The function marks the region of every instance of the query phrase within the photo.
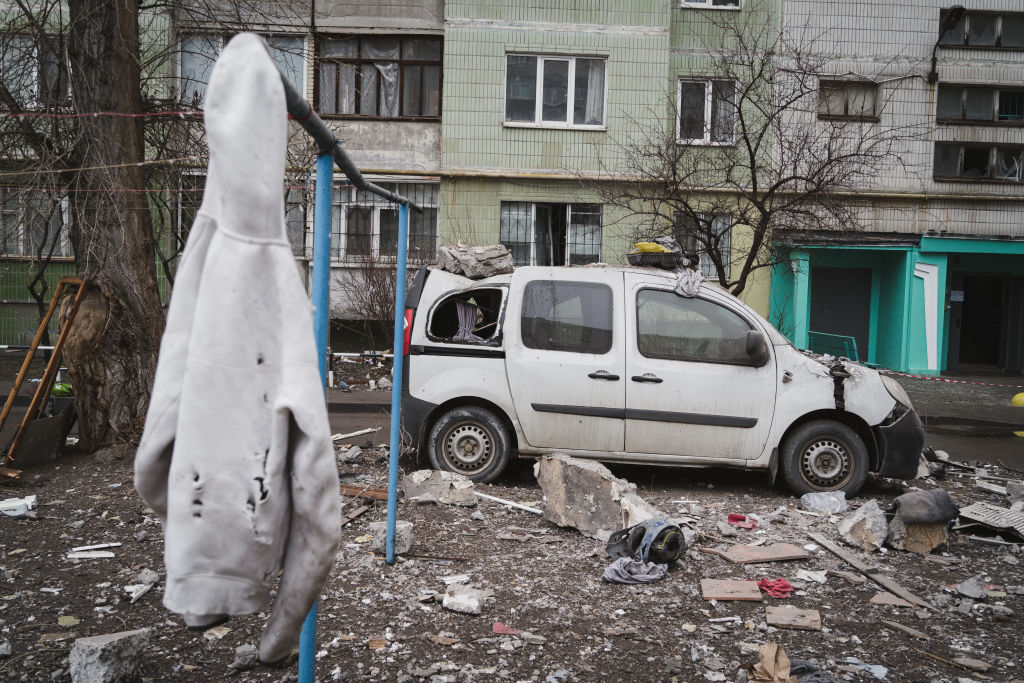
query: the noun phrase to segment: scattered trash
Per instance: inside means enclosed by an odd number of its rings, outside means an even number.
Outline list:
[[[445,646],[451,646],[461,642],[458,638],[439,635],[431,634],[424,636],[429,640],[437,644]]]
[[[821,630],[821,620],[819,612],[813,609],[802,609],[790,606],[778,606],[768,605],[766,609],[766,621],[768,625],[784,628],[799,630]]]
[[[500,622],[494,622],[492,628],[492,632],[496,634],[505,635],[519,635],[522,631],[518,629],[511,628],[504,624]]]
[[[0,512],[10,517],[20,518],[27,516],[28,512],[36,508],[37,502],[37,495],[30,495],[20,498],[11,498],[0,501]]]
[[[788,598],[794,589],[790,582],[783,578],[771,579],[763,578],[756,582],[757,587],[764,592],[770,597],[781,599]]]
[[[1008,541],[1016,543],[1024,543],[1024,513],[1011,511],[1011,510],[986,503],[976,503],[960,510],[958,524],[953,530],[980,528],[999,535]]]
[[[12,646],[9,640],[4,639],[0,641],[0,658],[7,658],[12,654],[13,650]]]
[[[756,519],[748,519],[747,516],[740,514],[733,513],[728,515],[728,519],[727,520],[730,525],[740,528],[753,530],[752,529],[757,529],[758,523]]]
[[[370,534],[364,534],[354,539],[353,538],[354,542],[359,544],[371,542],[374,537]]]
[[[885,680],[888,674],[888,669],[881,665],[873,665],[865,663],[857,657],[847,657],[845,661],[857,669],[868,673],[878,680]]]
[[[68,627],[77,625],[81,622],[78,618],[68,615],[58,617],[57,622],[57,626]]]
[[[332,435],[332,441],[341,441],[353,437],[378,432],[381,428],[379,427],[377,428],[368,428],[349,433]]]
[[[810,556],[808,552],[792,544],[786,543],[777,543],[772,545],[765,546],[733,545],[724,551],[710,548],[700,548],[702,552],[719,555],[737,564],[743,564],[804,559]]]
[[[211,641],[218,641],[231,632],[232,629],[226,626],[215,626],[215,627],[207,629],[203,632],[204,638]]]
[[[796,677],[797,683],[838,683],[838,679],[831,674],[810,661],[796,658],[792,658],[790,662],[790,675]]]
[[[901,631],[916,638],[924,640],[929,640],[927,634],[908,626],[891,621],[882,619],[881,623]]]
[[[147,628],[137,630],[127,631],[77,639],[70,652],[70,676],[73,681],[111,681],[134,680],[142,663],[149,643],[151,630]]]
[[[999,485],[984,480],[980,480],[975,482],[977,487],[982,490],[1000,495],[1007,495],[1008,492],[1007,487]]]
[[[258,652],[256,647],[252,644],[244,644],[235,648],[234,655],[234,660],[229,664],[229,668],[240,671],[245,671],[251,669],[256,665],[258,658]]]
[[[474,483],[468,478],[463,475],[451,472],[432,470],[418,470],[406,476],[402,481],[403,491],[406,497],[411,502],[422,503],[434,503],[473,506],[477,505],[477,499],[474,493]]]
[[[363,462],[364,458],[362,449],[357,446],[353,446],[337,454],[337,460],[343,464],[358,464]]]
[[[108,551],[81,551],[79,552],[69,552],[66,557],[68,560],[93,559],[100,559],[115,558],[115,553]]]
[[[105,543],[90,545],[75,547],[71,548],[71,552],[83,552],[100,550],[119,547],[123,544],[119,542],[113,542],[111,543]]]
[[[737,601],[763,601],[759,588],[760,583],[748,580],[710,579],[701,579],[700,583],[703,599],[708,600]]]
[[[876,551],[880,550],[888,535],[888,526],[884,514],[875,501],[871,500],[859,507],[856,511],[842,519],[838,526],[838,531],[843,540],[852,545],[868,551]]]
[[[412,522],[396,519],[394,539],[394,553],[399,554],[408,553],[413,545],[413,526]],[[375,551],[382,552],[386,550],[387,521],[372,522],[367,526],[372,536],[371,549]]]
[[[608,468],[597,462],[570,457],[560,452],[540,458],[534,466],[534,474],[544,493],[547,503],[543,518],[560,526],[574,527],[585,535],[606,542],[614,530],[635,525],[650,519],[667,518],[665,514],[642,499],[636,492],[636,485],[614,476]]]
[[[388,498],[388,493],[386,489],[346,484],[339,484],[340,495],[361,498],[372,500],[377,500],[386,501]]]
[[[475,492],[476,497],[495,502],[517,509],[537,514],[544,515],[543,511],[525,504],[518,503],[478,492]]]
[[[759,661],[746,666],[747,680],[754,682],[783,683],[791,683],[796,680],[791,674],[791,661],[785,652],[782,646],[776,643],[760,645],[758,651]]]
[[[847,511],[848,507],[845,492],[841,491],[829,491],[827,492],[814,492],[803,494],[800,500],[802,506],[807,510],[820,514],[833,515],[842,513]]]
[[[801,569],[797,571],[796,579],[804,581],[809,581],[820,584],[824,584],[827,583],[827,570],[815,571]]]
[[[668,565],[663,563],[647,562],[626,557],[618,557],[603,572],[602,579],[611,582],[631,584],[650,583],[662,579],[667,575]]]
[[[136,583],[131,585],[125,586],[124,589],[128,592],[130,599],[130,603],[134,603],[152,588],[159,580],[159,575],[154,571],[145,567],[138,574]]]
[[[619,530],[611,534],[606,545],[606,553],[613,558],[627,558],[637,560],[643,563],[670,564],[677,560],[686,547],[680,527],[663,519],[651,519],[634,526]]]

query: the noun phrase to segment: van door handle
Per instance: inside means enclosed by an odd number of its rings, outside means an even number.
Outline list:
[[[658,383],[663,382],[663,379],[656,376],[651,373],[646,373],[643,375],[636,375],[631,378],[633,382]]]
[[[599,371],[592,372],[588,374],[588,377],[594,379],[600,379],[612,381],[618,381],[620,377],[605,370],[597,370]]]

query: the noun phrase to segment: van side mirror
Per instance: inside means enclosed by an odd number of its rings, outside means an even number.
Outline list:
[[[767,364],[770,358],[770,354],[766,340],[762,332],[755,330],[749,330],[746,334],[746,352],[755,367],[762,367]]]

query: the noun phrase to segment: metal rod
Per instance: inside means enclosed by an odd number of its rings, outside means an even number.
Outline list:
[[[324,123],[309,104],[294,87],[283,73],[281,76],[284,87],[288,114],[296,121],[313,137],[320,155],[332,154],[334,161],[352,184],[358,188],[397,203],[408,205],[419,213],[423,213],[423,208],[404,197],[389,191],[367,181],[345,152],[334,134]]]
[[[397,516],[397,498],[398,464],[401,447],[401,397],[403,381],[403,367],[402,356],[398,356],[398,360],[393,363],[392,376],[392,394],[390,424],[390,447],[388,477],[388,499],[386,537],[386,561],[389,565],[395,563],[394,546]],[[395,280],[394,334],[392,349],[397,357],[399,348],[404,346],[406,268],[407,263],[409,208],[408,204],[400,204],[399,209],[397,252],[397,268]]]

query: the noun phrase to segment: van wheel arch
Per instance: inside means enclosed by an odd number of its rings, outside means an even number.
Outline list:
[[[786,479],[782,476],[782,459],[785,447],[793,434],[809,423],[823,420],[837,422],[850,428],[856,433],[867,452],[867,472],[877,472],[881,466],[880,459],[879,447],[874,430],[861,418],[855,414],[844,411],[825,409],[805,414],[791,424],[786,430],[778,444],[777,463],[778,471],[773,483]]]
[[[506,430],[510,443],[510,447],[513,457],[518,449],[518,435],[511,420],[504,410],[495,404],[479,397],[458,397],[440,404],[432,410],[424,421],[421,432],[418,436],[416,445],[418,453],[427,447],[427,440],[437,420],[450,410],[467,406],[477,406],[488,410],[495,414],[502,422]]]

